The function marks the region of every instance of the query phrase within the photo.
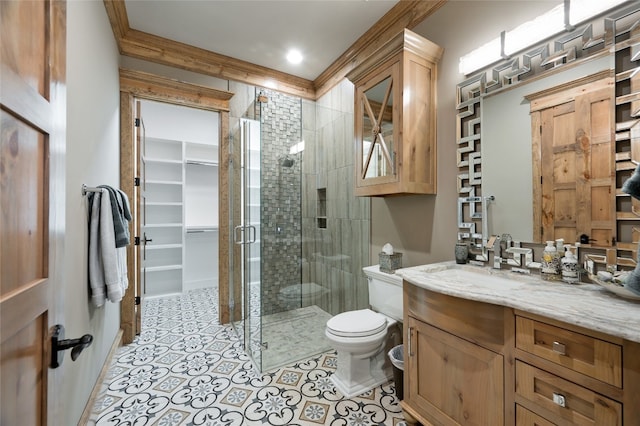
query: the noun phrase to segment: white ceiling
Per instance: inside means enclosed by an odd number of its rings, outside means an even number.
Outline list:
[[[398,2],[394,0],[125,0],[130,28],[142,31],[307,79],[313,80]],[[299,65],[290,65],[284,57],[291,47],[300,50],[306,59]]]

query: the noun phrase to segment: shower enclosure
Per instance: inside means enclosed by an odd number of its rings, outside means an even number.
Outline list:
[[[244,342],[244,346],[259,371],[266,371],[331,349],[324,337],[324,326],[330,314],[319,308],[309,296],[318,290],[319,285],[303,282],[303,265],[308,265],[308,259],[303,259],[302,216],[302,152],[304,145],[302,138],[302,107],[300,99],[275,92],[256,91],[237,123],[237,128],[232,128],[231,159],[229,170],[232,238],[230,244],[230,305],[234,328]]]

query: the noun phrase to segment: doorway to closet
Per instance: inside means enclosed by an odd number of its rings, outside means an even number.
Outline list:
[[[140,146],[140,224],[141,228],[140,285],[139,293],[141,309],[145,310],[145,301],[154,298],[171,296],[197,290],[207,295],[207,299],[218,301],[218,264],[219,232],[218,201],[219,195],[218,172],[218,157],[220,129],[220,114],[216,112],[148,100],[137,101],[139,119],[136,123]]]

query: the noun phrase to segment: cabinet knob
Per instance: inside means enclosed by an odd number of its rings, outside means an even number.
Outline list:
[[[553,395],[553,402],[558,405],[562,407],[566,407],[566,399],[564,395],[557,393],[554,392]]]
[[[561,355],[566,355],[566,348],[564,344],[556,341],[554,341],[552,347],[553,352],[557,353]]]

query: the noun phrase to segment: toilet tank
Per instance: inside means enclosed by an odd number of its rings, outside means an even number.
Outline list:
[[[374,311],[384,314],[398,321],[403,321],[403,297],[402,278],[397,275],[384,273],[379,270],[379,265],[364,267],[363,270],[368,279],[369,297],[369,303]]]

